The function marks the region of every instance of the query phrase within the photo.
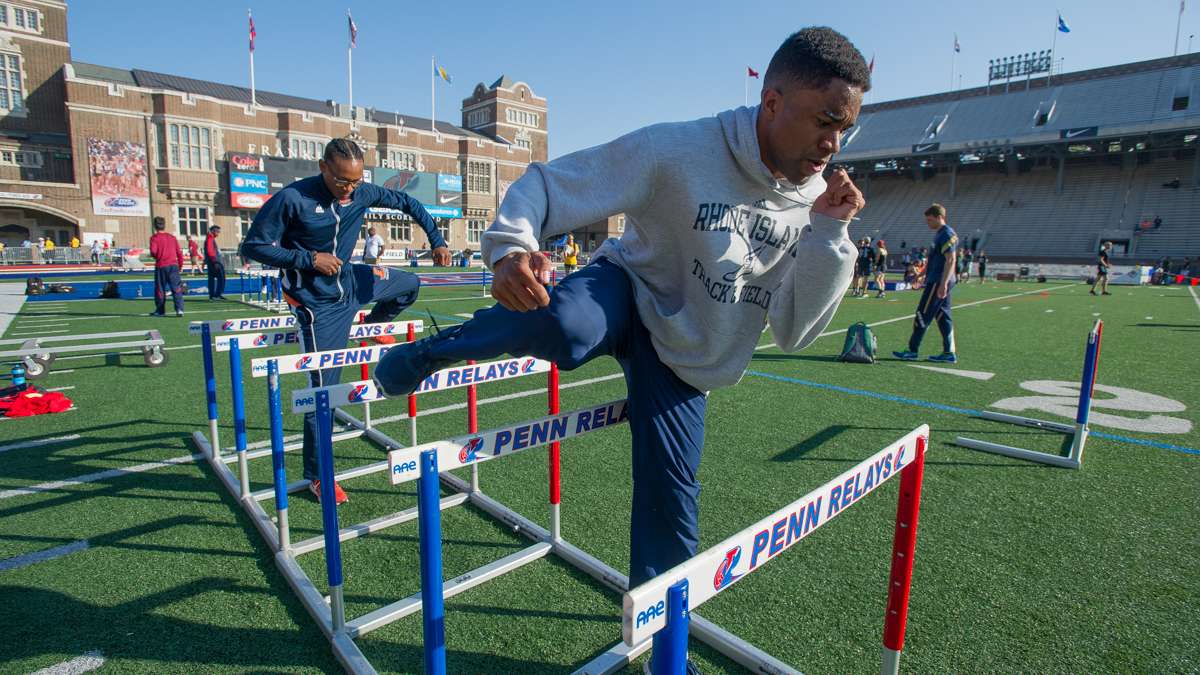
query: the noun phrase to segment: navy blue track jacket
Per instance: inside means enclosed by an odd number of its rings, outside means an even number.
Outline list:
[[[340,205],[325,185],[321,174],[294,182],[271,197],[257,215],[241,246],[243,257],[282,270],[284,292],[305,305],[334,303],[341,300],[352,290],[351,266],[345,263],[337,276],[323,276],[313,269],[313,254],[319,252],[334,254],[348,264],[360,234],[366,210],[371,207],[383,207],[401,210],[415,219],[428,236],[433,249],[446,245],[432,218],[420,203],[405,193],[387,189],[365,182],[354,190],[349,203]]]

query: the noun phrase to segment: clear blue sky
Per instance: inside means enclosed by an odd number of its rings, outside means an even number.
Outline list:
[[[846,34],[877,67],[868,103],[943,91],[950,87],[952,46],[955,32],[962,46],[956,65],[966,87],[985,84],[987,59],[1050,48],[1056,5],[1035,0],[996,2],[893,2],[866,0],[855,3],[663,1],[553,2],[434,2],[261,0],[251,3],[123,0],[87,1],[69,5],[69,35],[75,59],[114,67],[139,68],[248,86],[246,8],[253,8],[257,28],[256,73],[258,88],[320,99],[346,100],[346,8],[352,9],[359,31],[354,70],[355,103],[425,117],[430,115],[430,56],[436,54],[453,78],[453,85],[438,82],[438,119],[461,123],[459,105],[479,81],[489,84],[502,74],[528,82],[538,95],[548,97],[551,158],[593,145],[653,122],[697,118],[743,104],[746,65],[763,72],[774,50],[788,34],[805,25],[829,25]],[[1059,35],[1057,53],[1072,71],[1172,55],[1179,0],[1058,0],[1073,32]],[[1179,52],[1186,52],[1189,34],[1198,34],[1193,47],[1200,50],[1200,0],[1192,0],[1183,17]]]

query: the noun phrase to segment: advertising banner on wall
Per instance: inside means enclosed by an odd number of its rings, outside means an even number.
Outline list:
[[[115,141],[93,138],[88,138],[88,156],[93,208],[94,214],[112,216],[150,216],[150,204],[147,171],[147,155],[145,145],[124,141]]]
[[[406,171],[382,167],[372,169],[372,182],[385,188],[404,192],[417,199],[434,218],[462,218],[462,209],[461,176],[423,172]],[[381,209],[371,209],[372,213],[386,211]]]
[[[233,208],[247,208],[254,209],[261,208],[269,197],[269,182],[268,175],[264,173],[247,173],[231,171],[229,180],[230,186],[230,203]]]

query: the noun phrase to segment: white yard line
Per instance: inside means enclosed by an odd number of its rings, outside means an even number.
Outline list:
[[[41,439],[0,446],[0,452],[5,452],[9,451],[54,444],[81,438],[80,434],[72,434],[70,435]]]
[[[1002,300],[1028,295],[1036,294],[1069,287],[1079,284],[1069,284],[1002,296],[975,301],[955,306],[954,310]],[[912,319],[913,314],[909,314],[868,324],[869,328]],[[818,338],[846,333],[846,328],[821,333]],[[755,351],[771,348],[776,346],[773,341],[755,347]]]
[[[0,491],[0,500],[18,496],[35,494],[122,476],[185,463],[191,461],[202,459],[202,455],[186,455],[165,460],[141,464],[125,468],[112,469],[57,481],[53,481],[10,490]]]
[[[10,571],[57,558],[76,552],[88,549],[90,543],[86,540],[81,540],[72,543],[36,552],[20,555],[0,561],[0,572]],[[77,672],[87,672],[85,671],[73,671]]]
[[[47,388],[46,391],[48,392],[59,392],[63,391],[72,390],[76,388],[75,386],[65,386],[61,387]]]
[[[15,332],[8,334],[12,337],[37,337],[55,334],[67,333],[71,331],[67,329],[58,330],[44,331],[26,333],[17,333]]]
[[[75,658],[37,671],[31,675],[79,675],[96,670],[104,665],[105,660],[99,650],[89,652]]]
[[[1198,296],[1194,286],[1189,285],[1188,288],[1189,292],[1192,296],[1196,304],[1198,309],[1200,309],[1200,296]]]

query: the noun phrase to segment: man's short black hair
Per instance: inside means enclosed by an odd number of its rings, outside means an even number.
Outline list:
[[[326,146],[324,151],[323,158],[326,163],[330,163],[336,159],[345,160],[355,160],[362,161],[364,157],[363,151],[357,143],[352,140],[344,138],[337,138],[330,141]]]
[[[835,77],[859,88],[864,93],[869,91],[871,73],[860,51],[843,35],[828,27],[807,27],[789,36],[773,55],[765,75],[764,86],[778,88],[788,84],[796,84],[805,88],[822,89]]]
[[[158,216],[153,218],[153,225],[156,230],[165,230],[166,225],[164,217]]]

